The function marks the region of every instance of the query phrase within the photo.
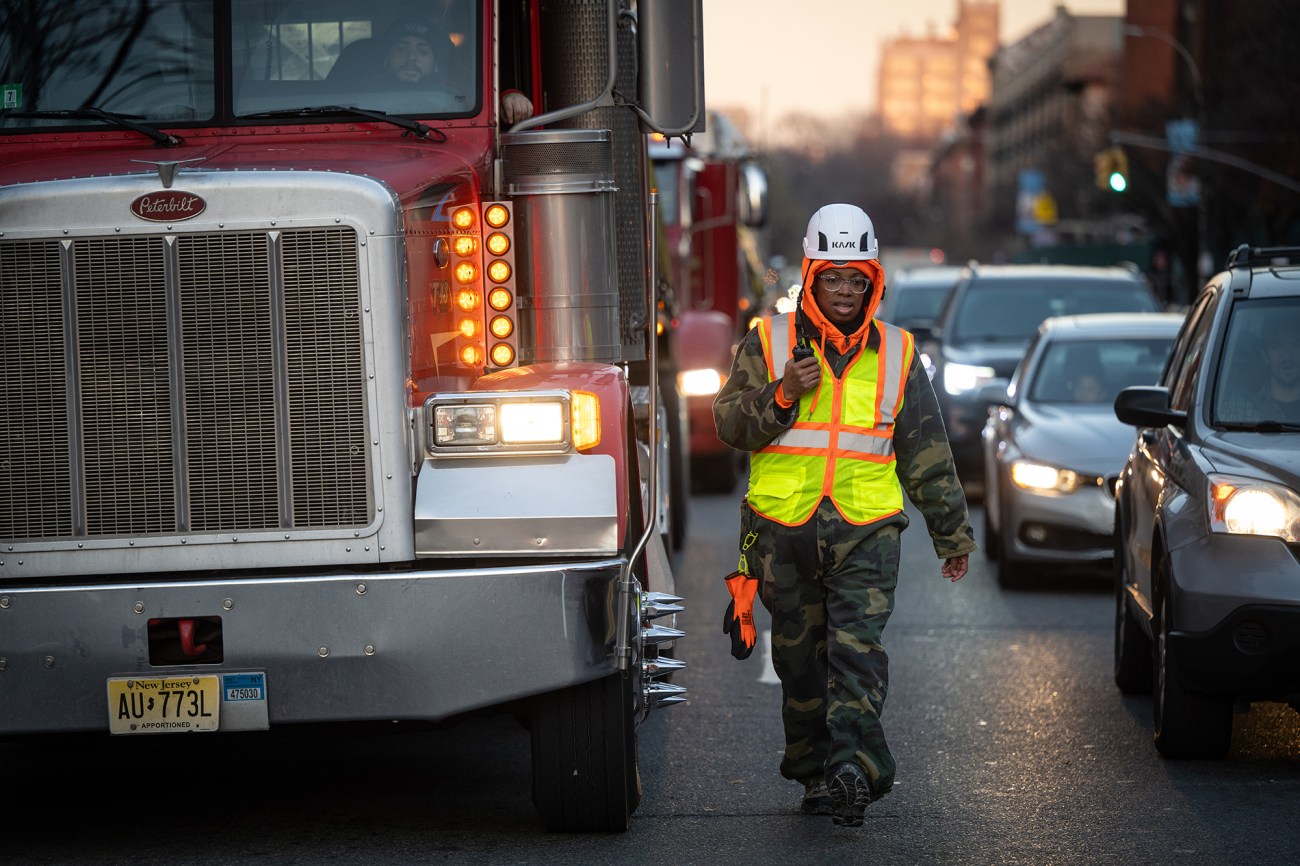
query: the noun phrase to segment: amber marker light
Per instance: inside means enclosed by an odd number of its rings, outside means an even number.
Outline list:
[[[453,243],[453,247],[456,254],[464,257],[474,254],[477,250],[477,240],[472,236],[458,236]]]
[[[501,283],[507,281],[511,275],[511,269],[508,263],[500,260],[496,260],[491,263],[488,268],[488,276],[494,282]]]
[[[459,324],[459,330],[462,335],[467,338],[473,338],[478,332],[478,324],[473,318],[463,318]]]
[[[477,276],[477,269],[472,263],[466,262],[462,262],[456,266],[454,273],[457,281],[464,285],[474,281]]]
[[[457,305],[463,312],[469,312],[477,309],[479,302],[479,293],[475,291],[467,289],[463,289],[457,292],[456,300]]]
[[[512,320],[506,316],[494,316],[489,325],[489,329],[494,336],[499,339],[504,339],[508,337],[513,333],[514,327]]]
[[[452,220],[453,225],[459,229],[469,229],[474,225],[475,217],[473,209],[469,208],[459,208],[453,213]]]
[[[499,287],[493,289],[488,296],[488,303],[491,308],[499,312],[504,311],[509,308],[513,300],[510,291],[504,288]]]
[[[508,367],[514,360],[515,354],[513,348],[505,343],[498,343],[491,349],[491,357],[493,364],[499,367]]]
[[[501,228],[509,221],[510,215],[509,210],[505,207],[499,204],[490,206],[484,213],[484,218],[488,225],[494,228]]]
[[[463,347],[460,353],[461,361],[468,366],[479,366],[482,362],[482,354],[478,346],[472,345]]]
[[[600,421],[599,400],[594,393],[574,389],[571,393],[571,434],[574,447],[578,450],[591,449],[600,443]]]
[[[506,234],[499,232],[494,232],[487,239],[486,244],[488,251],[492,254],[498,256],[504,255],[510,248],[510,239]]]
[[[1237,486],[1231,483],[1223,482],[1220,481],[1212,483],[1213,516],[1217,519],[1222,520],[1227,502],[1237,490]]]

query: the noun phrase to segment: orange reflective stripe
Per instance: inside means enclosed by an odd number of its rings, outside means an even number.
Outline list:
[[[870,454],[854,450],[840,450],[832,453],[832,457],[836,460],[853,461],[859,461],[878,464],[885,464],[895,462],[895,458],[891,447],[888,453],[880,454]]]

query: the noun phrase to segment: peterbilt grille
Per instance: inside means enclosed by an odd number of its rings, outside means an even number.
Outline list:
[[[0,242],[0,355],[5,361],[0,466],[0,537],[11,540],[222,532],[365,525],[372,513],[356,239],[350,228],[289,231]]]

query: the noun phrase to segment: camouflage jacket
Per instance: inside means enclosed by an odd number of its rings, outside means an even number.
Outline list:
[[[906,496],[924,516],[936,554],[942,559],[972,552],[976,547],[964,498],[938,403],[917,351],[908,370],[903,402],[896,421],[893,435],[897,476]],[[797,406],[783,409],[774,400],[779,380],[769,380],[757,327],[747,333],[737,350],[730,376],[714,400],[713,413],[719,438],[732,447],[744,451],[757,451],[794,423]],[[824,346],[829,364],[838,376],[861,347],[856,345],[841,357],[829,343]],[[902,513],[878,520],[878,525],[909,523],[906,515]],[[830,399],[828,391],[821,396]]]

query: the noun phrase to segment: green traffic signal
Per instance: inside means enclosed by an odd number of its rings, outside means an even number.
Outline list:
[[[1128,176],[1129,168],[1127,156],[1124,150],[1119,147],[1113,147],[1109,150],[1111,154],[1110,171],[1108,178],[1108,184],[1111,190],[1118,193],[1124,192],[1128,186]]]

